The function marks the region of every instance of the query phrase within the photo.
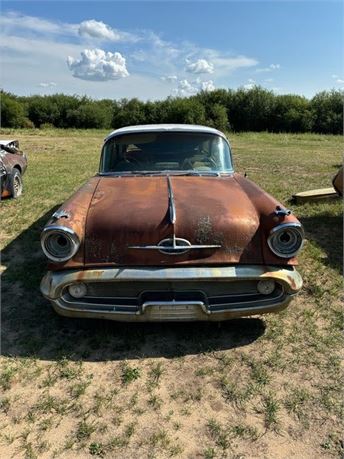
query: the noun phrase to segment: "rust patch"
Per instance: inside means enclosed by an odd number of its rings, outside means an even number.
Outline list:
[[[210,215],[199,218],[197,226],[195,235],[196,239],[196,242],[200,244],[218,244],[224,246],[224,237],[222,233],[219,233],[214,230]]]

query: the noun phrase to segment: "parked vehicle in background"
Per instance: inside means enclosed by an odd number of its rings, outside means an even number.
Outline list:
[[[23,181],[22,177],[27,167],[27,156],[19,149],[19,140],[0,140],[0,183],[1,197],[10,197],[17,198],[22,194],[23,188]]]
[[[338,171],[336,175],[334,177],[332,182],[334,187],[336,191],[339,196],[343,196],[343,166],[341,166]]]
[[[303,229],[296,217],[280,203],[248,179],[234,172],[230,144],[222,132],[209,127],[188,125],[144,125],[121,128],[113,132],[106,138],[102,150],[99,173],[92,178],[56,211],[43,230],[41,238],[42,248],[50,263],[48,272],[41,281],[41,291],[59,314],[72,317],[91,317],[127,321],[156,321],[223,320],[235,317],[278,311],[285,308],[302,286],[302,280],[295,268],[297,254],[303,245]]]

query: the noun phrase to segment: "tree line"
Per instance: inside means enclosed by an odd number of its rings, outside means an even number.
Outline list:
[[[85,96],[58,94],[48,95],[17,96],[1,90],[1,126],[12,128],[43,128],[47,127],[66,128],[99,128],[108,129],[131,125],[157,123],[183,123],[207,125],[224,131],[229,130],[236,132],[247,131],[293,132],[312,132],[328,134],[341,134],[343,130],[343,106],[344,92],[340,90],[323,91],[318,93],[311,99],[294,94],[278,95],[258,85],[250,89],[220,89],[209,92],[202,92],[189,97],[169,97],[164,100],[142,102],[138,98],[115,100],[107,99],[95,100]]]

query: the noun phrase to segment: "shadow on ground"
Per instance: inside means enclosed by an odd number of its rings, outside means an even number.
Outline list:
[[[2,354],[8,356],[31,357],[53,360],[66,356],[74,360],[121,360],[142,357],[173,357],[210,351],[225,350],[247,345],[253,342],[265,332],[264,322],[257,318],[238,319],[222,323],[174,323],[126,324],[108,321],[64,318],[57,315],[40,293],[39,284],[46,268],[46,261],[41,252],[39,239],[41,231],[55,208],[49,211],[22,233],[3,250],[2,261],[6,269],[2,276]]]
[[[312,217],[304,217],[300,219],[304,227],[307,239],[314,241],[320,247],[327,253],[327,259],[323,260],[324,263],[342,273],[343,271],[343,260],[342,256],[343,252],[343,222],[341,214],[337,216],[329,213],[324,212]]]

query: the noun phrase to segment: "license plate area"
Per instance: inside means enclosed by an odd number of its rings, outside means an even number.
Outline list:
[[[205,315],[209,313],[205,304],[201,301],[178,301],[174,300],[170,301],[160,301],[148,301],[143,303],[141,307],[140,313],[149,316],[149,320],[173,320],[177,321],[182,320],[196,320]]]

